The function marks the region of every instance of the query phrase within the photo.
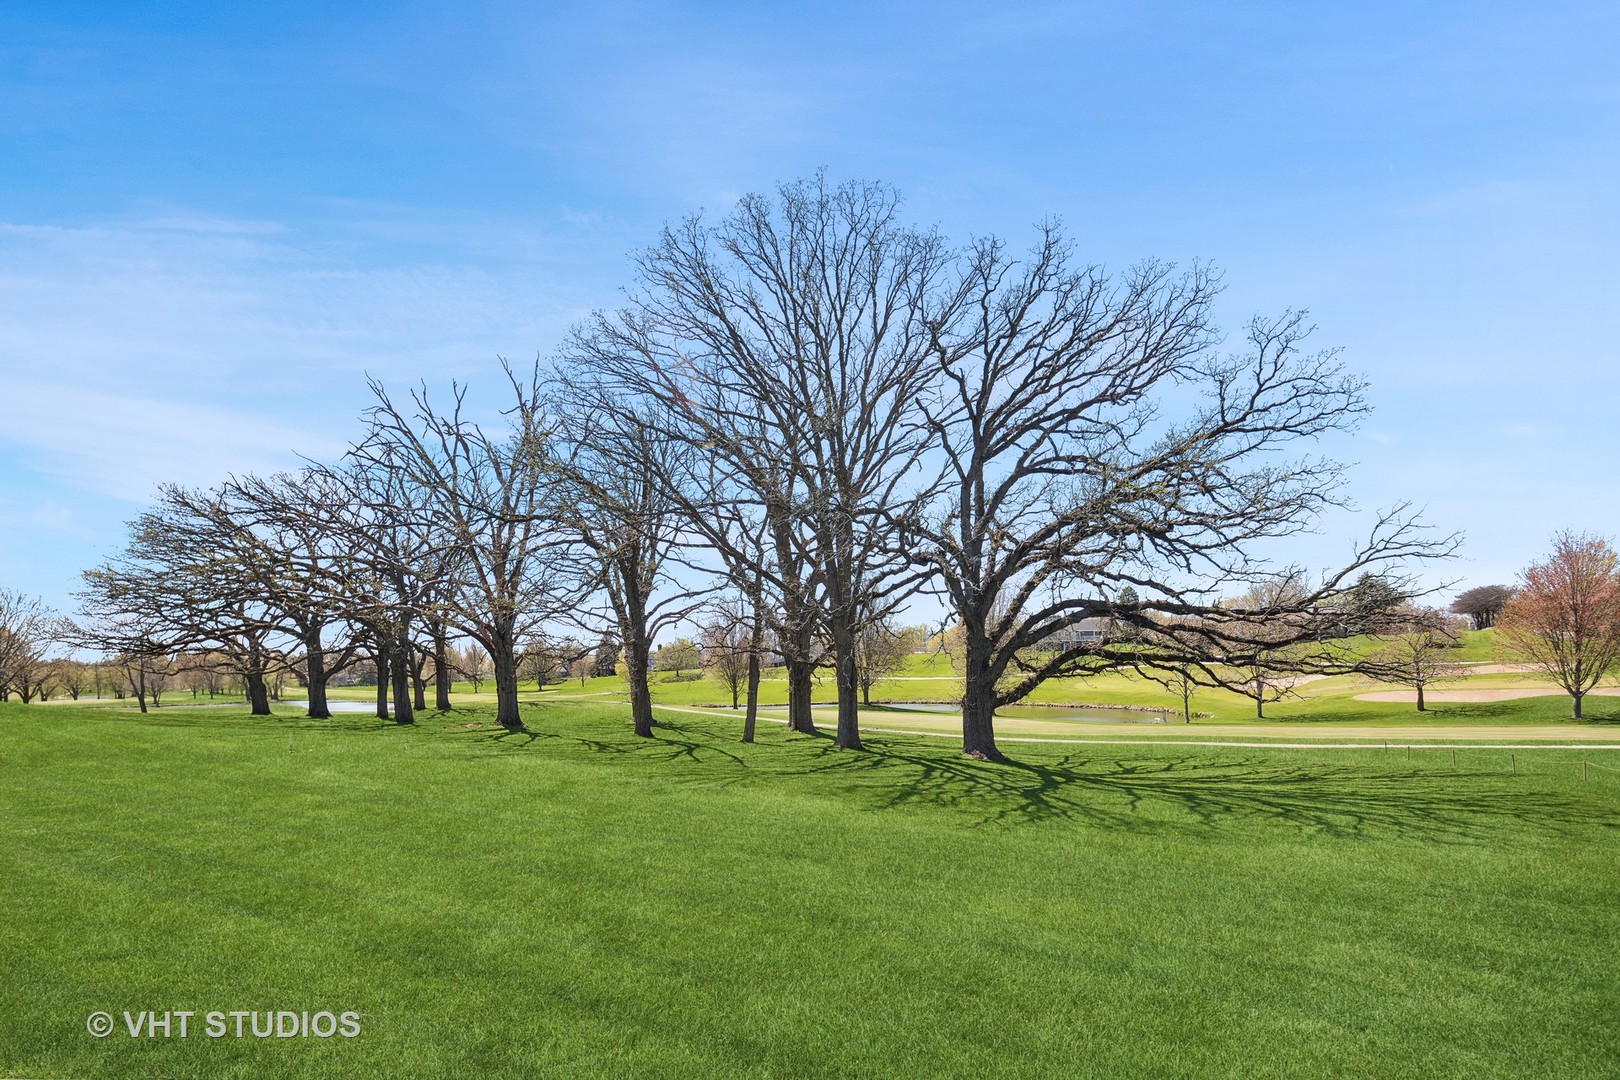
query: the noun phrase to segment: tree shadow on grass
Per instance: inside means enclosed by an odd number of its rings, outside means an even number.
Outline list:
[[[545,702],[523,702],[524,707],[530,709],[534,727],[527,720],[516,730],[490,726],[468,730],[474,744],[509,750],[525,749],[538,742],[575,746],[593,753],[698,764],[721,760],[746,768],[748,763],[739,755],[709,740],[690,736],[679,726],[661,722],[655,725],[651,738],[636,737],[626,726],[617,736],[595,737],[572,724],[568,730],[557,730],[543,725],[557,716],[578,716],[571,710],[554,712]]]
[[[872,745],[864,755],[825,750],[810,771],[843,778],[842,791],[878,808],[918,805],[949,807],[983,825],[1064,820],[1106,829],[1148,833],[1214,833],[1259,823],[1280,824],[1323,835],[1366,839],[1396,837],[1469,844],[1523,828],[1566,836],[1595,827],[1620,831],[1620,815],[1588,800],[1529,786],[1537,781],[1463,769],[1431,770],[1287,762],[1265,754],[1195,753],[1165,748],[1156,753],[1070,752],[1051,760],[992,763],[900,745]]]
[[[1572,704],[1570,697],[1560,695],[1545,695],[1537,697],[1478,702],[1454,702],[1446,701],[1430,703],[1428,713],[1413,716],[1466,720],[1472,722],[1494,722],[1514,724],[1568,724],[1574,729],[1583,724],[1610,725],[1620,723],[1620,701],[1608,696],[1588,696],[1583,703],[1584,718],[1575,721],[1570,715]]]
[[[1570,836],[1593,828],[1620,830],[1620,814],[1583,797],[1546,790],[1544,779],[1473,769],[1389,768],[1386,764],[1300,762],[1297,754],[1156,748],[1026,752],[1026,759],[995,764],[966,758],[944,739],[937,748],[917,740],[872,738],[863,752],[836,749],[828,736],[774,735],[746,750],[727,733],[684,722],[660,722],[648,740],[575,722],[554,726],[539,719],[522,731],[478,730],[469,733],[469,748],[482,752],[540,747],[616,757],[657,767],[659,777],[709,787],[768,784],[836,798],[840,803],[878,812],[903,808],[943,810],[981,827],[1063,821],[1101,829],[1147,834],[1212,836],[1275,824],[1314,834],[1361,839],[1407,838],[1468,845],[1523,830]]]

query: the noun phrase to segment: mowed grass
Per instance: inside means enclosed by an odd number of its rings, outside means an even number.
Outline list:
[[[1485,702],[1429,701],[1427,710],[1420,714],[1412,703],[1360,701],[1356,695],[1404,688],[1353,676],[1337,676],[1302,683],[1280,700],[1264,704],[1264,722],[1300,725],[1344,723],[1397,727],[1420,723],[1434,726],[1492,724],[1553,724],[1568,720],[1572,704],[1565,694]],[[1021,706],[1118,709],[1141,715],[1156,714],[1178,724],[1182,718],[1181,698],[1148,678],[1118,672],[1093,676],[1055,679],[1042,684],[1020,705],[1003,710],[1004,717],[1018,718]],[[873,703],[954,703],[961,699],[961,682],[935,674],[905,676],[880,682],[871,690]],[[675,707],[730,707],[729,691],[715,676],[677,679],[655,672],[650,683],[654,703]],[[1255,702],[1230,690],[1198,688],[1190,701],[1195,723],[1255,724]],[[526,700],[621,701],[626,692],[623,678],[607,677],[553,684],[538,692],[527,682],[522,692]],[[1557,689],[1549,680],[1530,673],[1474,674],[1436,684],[1431,691],[1522,688]],[[1620,722],[1620,697],[1593,695],[1585,700],[1586,723],[1612,726]],[[786,706],[787,684],[778,671],[771,671],[761,683],[760,703],[768,708]],[[836,687],[829,677],[815,683],[812,698],[820,705],[836,702]],[[334,695],[370,699],[374,692],[365,688],[347,688]],[[907,669],[932,672],[931,657],[917,656]],[[492,692],[479,695],[459,694],[458,700],[494,701]],[[1581,724],[1570,725],[1570,738],[1579,738]]]
[[[1404,688],[1352,676],[1302,681],[1280,700],[1265,703],[1265,722],[1341,722],[1405,727],[1416,721],[1437,726],[1512,723],[1545,724],[1569,717],[1570,701],[1562,693],[1548,699],[1482,703],[1432,701],[1423,715],[1411,704],[1356,701],[1356,694]],[[1020,705],[1038,707],[1126,709],[1134,713],[1156,713],[1174,721],[1182,716],[1180,695],[1147,677],[1125,671],[1052,679],[1037,687]],[[948,654],[936,651],[913,654],[893,675],[876,683],[870,692],[874,705],[913,703],[953,704],[961,700],[961,681]],[[654,703],[673,707],[730,707],[731,691],[715,673],[700,671],[654,672],[649,682]],[[623,676],[571,678],[541,687],[528,679],[519,684],[521,696],[530,701],[622,701],[628,692]],[[1256,722],[1254,701],[1234,691],[1197,687],[1190,704],[1196,723],[1243,724]],[[1532,688],[1557,689],[1544,676],[1528,673],[1470,674],[1436,683],[1431,690]],[[1464,631],[1450,659],[1478,665],[1493,657],[1493,631]],[[777,668],[764,671],[759,701],[769,709],[787,705],[787,685],[784,670]],[[1587,719],[1601,723],[1620,722],[1620,700],[1594,696],[1586,702]],[[457,682],[453,690],[458,703],[494,703],[493,684],[486,679],[475,692],[472,683]],[[821,706],[836,703],[836,688],[829,671],[822,670],[813,684],[812,699]],[[376,698],[374,686],[331,687],[331,699],[370,703]],[[163,698],[167,707],[211,704],[209,697],[171,688]],[[1350,652],[1371,652],[1380,646],[1375,638],[1352,638],[1341,644]],[[282,693],[287,702],[303,698],[304,690],[288,684]],[[102,705],[105,701],[70,702],[58,699],[53,706]],[[218,702],[241,702],[240,695],[220,696]],[[1004,714],[1016,719],[1021,707],[1013,705]]]
[[[1562,694],[1530,704],[1530,699],[1506,702],[1471,703],[1430,701],[1428,710],[1420,715],[1413,704],[1357,701],[1357,695],[1371,692],[1410,689],[1353,675],[1302,681],[1279,700],[1264,703],[1264,721],[1298,722],[1333,721],[1404,727],[1416,721],[1439,726],[1510,723],[1545,724],[1570,716],[1570,700]],[[1127,671],[1052,679],[1038,686],[1020,705],[1070,707],[1082,712],[1087,706],[1158,713],[1173,721],[1183,715],[1180,695],[1148,677]],[[962,682],[947,653],[932,651],[910,655],[900,669],[874,685],[871,692],[873,704],[959,702]],[[1475,674],[1471,669],[1495,659],[1494,631],[1461,631],[1458,646],[1446,659],[1468,665],[1461,677],[1439,681],[1430,690],[1534,688],[1557,689],[1547,678],[1533,673]],[[691,670],[678,677],[669,672],[654,672],[649,682],[654,702],[669,706],[730,706],[730,689],[715,675]],[[1254,701],[1235,691],[1198,687],[1189,703],[1197,721],[1224,724],[1256,722]],[[593,677],[550,685],[537,697],[620,700],[626,693],[623,677]],[[786,706],[786,675],[779,669],[766,669],[760,690],[760,704],[769,707]],[[1599,722],[1620,722],[1620,700],[1593,696],[1586,701],[1587,719]],[[829,672],[821,671],[811,694],[817,704],[834,704],[837,690]],[[1383,645],[1377,638],[1350,638],[1339,644],[1349,653],[1371,653]],[[456,688],[464,698],[493,701],[492,688],[473,696],[467,683]],[[347,688],[337,695],[370,698],[371,689]],[[1018,717],[1018,705],[1005,711],[1005,716]]]
[[[29,1076],[1391,1076],[1599,1076],[1620,1060],[1613,948],[1620,935],[1620,773],[1605,759],[1581,782],[1578,751],[1519,753],[1517,777],[1500,749],[1416,753],[1022,745],[1012,766],[965,761],[947,741],[878,736],[859,754],[765,724],[759,745],[738,745],[734,717],[673,717],[651,741],[630,737],[620,706],[527,705],[528,733],[501,733],[482,707],[429,715],[410,729],[350,715],[326,722],[195,708],[154,714],[0,706],[0,797],[5,934],[0,934],[0,1074]],[[358,1010],[358,1038],[208,1038],[198,1029],[205,1010]],[[130,1038],[122,1012],[197,1009],[189,1038]],[[98,1041],[83,1026],[97,1009],[118,1017],[118,1031]]]

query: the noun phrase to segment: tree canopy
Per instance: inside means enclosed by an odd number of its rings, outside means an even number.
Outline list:
[[[1471,588],[1458,595],[1449,607],[1451,612],[1470,617],[1474,631],[1491,628],[1515,592],[1511,587],[1500,585],[1486,585]]]

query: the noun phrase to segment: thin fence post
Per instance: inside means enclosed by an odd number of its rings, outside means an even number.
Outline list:
[[[1587,779],[1587,760],[1582,760],[1582,779],[1584,783]]]
[[[1454,768],[1456,765],[1456,749],[1452,748],[1451,752],[1452,764]]]
[[[1516,754],[1510,755],[1512,762],[1512,769],[1513,775],[1517,776],[1516,763]]]

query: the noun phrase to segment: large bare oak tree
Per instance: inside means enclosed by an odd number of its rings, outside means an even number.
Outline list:
[[[911,523],[913,558],[929,564],[942,583],[963,629],[965,681],[962,709],[964,753],[998,759],[993,720],[996,709],[1022,699],[1046,679],[1142,662],[1143,650],[1073,633],[1087,619],[1105,619],[1157,644],[1148,663],[1188,670],[1279,669],[1281,649],[1322,634],[1316,614],[1346,588],[1354,571],[1446,548],[1426,542],[1412,521],[1387,516],[1349,564],[1282,603],[1253,608],[1217,604],[1218,597],[1295,573],[1269,570],[1254,554],[1255,543],[1300,532],[1336,500],[1342,468],[1330,459],[1288,452],[1300,442],[1350,426],[1365,410],[1362,382],[1344,372],[1332,354],[1301,351],[1309,329],[1301,312],[1250,322],[1241,353],[1219,357],[1209,308],[1220,283],[1210,270],[1145,263],[1118,277],[1076,262],[1058,227],[1047,224],[1027,256],[1016,258],[999,239],[980,240],[967,257],[965,317],[937,327],[931,346],[944,391],[922,399],[944,460],[946,484],[931,513]]]
[[[919,498],[917,465],[930,443],[913,404],[934,379],[928,326],[948,315],[951,254],[940,236],[903,225],[893,189],[859,182],[832,187],[819,178],[781,186],[775,198],[746,195],[726,218],[712,225],[695,216],[672,228],[637,260],[639,287],[623,311],[600,315],[576,339],[572,357],[610,386],[661,406],[649,415],[671,421],[661,434],[682,440],[706,459],[713,496],[762,519],[767,543],[752,571],[778,600],[777,637],[788,669],[790,726],[810,731],[809,698],[813,670],[830,642],[838,693],[837,745],[859,747],[857,642],[864,622],[888,615],[919,579],[897,550],[897,522],[907,517],[902,506]],[[690,523],[733,562],[746,555],[710,526],[714,516],[699,506]]]

